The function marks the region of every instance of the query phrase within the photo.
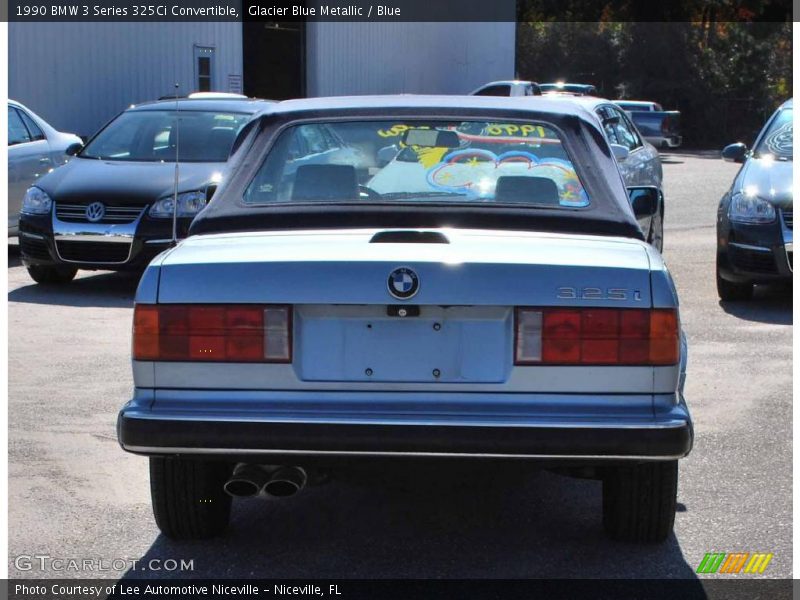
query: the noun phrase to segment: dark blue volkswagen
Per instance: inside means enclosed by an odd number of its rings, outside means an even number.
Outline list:
[[[725,160],[744,163],[731,187],[722,198],[718,208],[717,229],[717,265],[716,280],[719,297],[723,300],[745,300],[751,298],[754,284],[792,280],[793,227],[793,109],[791,98],[778,108],[759,134],[752,150],[742,143],[732,144],[724,148],[722,155]]]

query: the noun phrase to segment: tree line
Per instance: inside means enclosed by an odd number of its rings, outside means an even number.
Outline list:
[[[734,141],[751,142],[765,120],[777,106],[792,95],[792,22],[776,20],[773,14],[767,14],[770,19],[759,19],[768,3],[749,7],[718,0],[684,4],[685,11],[677,16],[688,20],[656,21],[651,13],[641,20],[613,20],[635,17],[631,10],[616,14],[607,7],[596,21],[580,20],[588,15],[584,12],[567,13],[572,21],[545,20],[541,1],[521,12],[517,28],[516,70],[519,78],[541,82],[562,81],[595,84],[601,96],[613,99],[651,100],[662,104],[665,110],[680,110],[685,146],[712,149]],[[562,4],[558,18],[565,18]]]

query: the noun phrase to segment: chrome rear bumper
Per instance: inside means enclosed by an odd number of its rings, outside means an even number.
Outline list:
[[[117,429],[120,445],[129,452],[152,455],[207,455],[229,457],[270,455],[319,457],[332,456],[451,456],[455,457],[606,460],[673,460],[689,454],[693,440],[692,422],[685,403],[680,395],[636,396],[556,396],[505,394],[389,394],[282,392],[261,393],[165,391],[159,399],[153,390],[141,391],[119,414]]]

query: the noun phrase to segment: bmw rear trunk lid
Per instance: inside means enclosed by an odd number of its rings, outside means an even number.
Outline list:
[[[159,304],[285,304],[293,306],[293,365],[299,380],[308,382],[501,383],[508,380],[514,361],[514,309],[519,306],[650,308],[649,258],[643,243],[622,239],[585,236],[466,230],[430,230],[422,232],[374,230],[214,234],[189,238],[160,259]]]
[[[621,238],[520,232],[468,230],[428,230],[439,235],[438,241],[378,242],[385,230],[339,230],[222,234],[193,236],[155,262],[160,264],[158,303],[256,303],[374,305],[544,306],[579,305],[648,308],[650,304],[649,258],[644,243]],[[405,295],[415,278],[413,295]]]

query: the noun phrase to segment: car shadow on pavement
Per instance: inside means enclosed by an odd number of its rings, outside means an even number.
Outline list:
[[[105,273],[88,277],[82,277],[64,285],[42,285],[33,283],[29,285],[9,291],[8,301],[13,302],[83,307],[132,308],[134,295],[139,281],[138,275],[123,273]]]
[[[327,482],[307,489],[293,498],[270,501],[256,499],[234,500],[231,528],[223,538],[200,542],[173,542],[161,534],[137,564],[146,565],[153,559],[193,560],[192,572],[128,571],[123,578],[453,578],[678,578],[698,581],[673,534],[664,544],[628,544],[609,541],[602,532],[600,482],[574,479],[543,471],[533,471],[522,463],[503,463],[499,465],[466,465],[454,468],[400,467],[333,473]]]
[[[786,286],[779,285],[769,286],[755,286],[753,298],[747,301],[720,301],[719,305],[727,313],[738,318],[755,322],[780,325],[793,325],[792,287],[790,283]]]
[[[132,272],[79,272],[78,277],[70,283],[61,285],[47,285],[37,284],[30,279],[30,284],[11,290],[8,295],[8,302],[14,302],[82,307],[97,307],[124,308],[133,306],[133,300],[140,277],[140,273]],[[8,268],[22,267],[18,244],[8,243]]]

